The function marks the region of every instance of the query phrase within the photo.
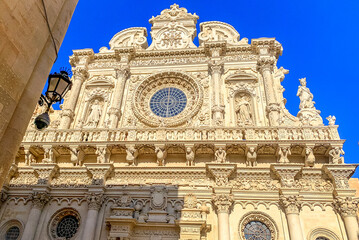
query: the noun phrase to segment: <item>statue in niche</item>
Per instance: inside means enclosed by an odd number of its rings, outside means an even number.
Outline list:
[[[225,163],[226,161],[226,152],[221,146],[220,148],[216,150],[215,155],[215,161],[218,163]]]
[[[313,95],[308,87],[306,87],[306,78],[301,78],[303,79],[299,79],[301,86],[298,87],[298,90],[297,95],[300,99],[300,103],[299,108],[302,109],[313,109],[314,107],[315,102],[313,100]]]
[[[329,155],[330,161],[329,163],[334,164],[343,164],[344,162],[344,157],[340,155],[344,155],[345,154],[343,150],[341,148],[337,147],[336,147],[334,148],[329,151]]]
[[[238,125],[248,125],[252,124],[252,117],[250,104],[248,95],[242,94],[235,100],[236,109],[235,110],[237,118]]]
[[[87,118],[85,126],[92,127],[97,127],[98,123],[99,123],[102,112],[102,105],[101,105],[99,100],[97,98],[93,103],[90,108],[90,112]]]

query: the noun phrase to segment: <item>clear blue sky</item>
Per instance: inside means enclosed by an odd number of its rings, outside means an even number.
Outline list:
[[[286,90],[283,94],[287,100],[287,107],[294,116],[298,113],[299,100],[296,94],[299,83],[298,78],[307,77],[308,86],[314,95],[317,109],[322,111],[321,115],[327,125],[325,118],[329,115],[335,115],[340,126],[339,131],[341,138],[346,140],[344,147],[346,163],[358,163],[359,119],[359,69],[358,65],[359,45],[359,1],[355,0],[338,1],[330,0],[275,1],[263,0],[259,1],[251,0],[216,1],[212,0],[202,1],[189,0],[173,1],[153,1],[135,0],[131,1],[117,0],[110,1],[86,0],[80,0],[75,11],[65,38],[60,50],[58,59],[53,68],[55,72],[62,66],[70,67],[68,59],[74,49],[93,48],[96,53],[103,46],[107,46],[113,35],[126,28],[133,27],[146,27],[149,34],[151,25],[147,21],[153,16],[160,14],[161,10],[168,8],[171,4],[176,3],[201,17],[197,23],[216,20],[228,23],[235,27],[241,36],[249,39],[263,37],[275,37],[284,47],[283,55],[279,58],[278,65],[290,70],[283,83]],[[359,177],[359,169],[354,176]],[[198,45],[197,37],[194,43]]]

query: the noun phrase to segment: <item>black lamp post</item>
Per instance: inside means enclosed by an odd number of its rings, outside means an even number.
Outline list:
[[[34,122],[36,129],[40,130],[44,129],[48,127],[50,123],[50,119],[48,113],[49,110],[52,104],[61,101],[69,90],[71,89],[72,83],[69,78],[70,73],[69,75],[68,71],[62,70],[61,69],[60,73],[54,73],[49,75],[48,79],[48,83],[47,90],[44,97],[42,93],[39,101],[39,105],[42,106],[45,104],[47,105],[45,112],[36,117]]]

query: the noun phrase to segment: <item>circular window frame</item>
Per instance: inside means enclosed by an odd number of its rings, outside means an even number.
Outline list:
[[[178,115],[186,108],[187,104],[187,97],[185,93],[181,90],[177,88],[171,87],[167,87],[159,90],[154,93],[150,99],[149,103],[151,111],[157,116],[160,117],[165,118],[174,117]],[[173,110],[171,109],[175,108],[179,111],[172,116],[160,116],[153,107],[160,108],[162,108],[162,109],[166,107],[166,114],[168,114],[168,110]],[[175,97],[170,93],[175,93],[175,95],[181,95],[182,99],[175,99],[175,106],[163,106],[162,103],[163,98],[159,98],[162,97],[158,95],[161,95],[168,99],[166,99],[168,105],[168,101],[174,99],[171,97]],[[183,104],[184,101],[184,105],[182,108],[177,105],[182,104]],[[151,106],[152,104],[153,106],[152,108]]]
[[[5,236],[8,230],[12,227],[18,227],[20,231],[20,233],[18,237],[19,240],[20,238],[21,240],[24,229],[22,222],[16,219],[12,219],[14,220],[10,220],[3,224],[0,229],[0,233],[1,239],[5,239]]]
[[[340,240],[340,238],[331,230],[324,227],[318,227],[316,228],[311,230],[308,235],[308,239],[311,240],[315,240],[319,237],[325,237],[331,240]]]
[[[132,104],[132,109],[135,116],[143,123],[149,126],[154,127],[164,126],[169,127],[173,127],[181,125],[187,122],[191,118],[195,116],[199,111],[203,103],[203,91],[201,85],[190,76],[187,73],[172,71],[170,72],[163,72],[152,74],[141,82],[136,88],[133,95]],[[183,111],[176,115],[171,117],[161,117],[154,114],[151,109],[149,104],[152,97],[157,91],[168,87],[180,89],[187,97],[187,103]]]
[[[72,208],[65,208],[59,210],[52,215],[50,222],[48,226],[48,234],[50,238],[54,240],[59,239],[59,238],[57,235],[57,227],[59,223],[65,216],[69,216],[70,215],[76,217],[79,223],[79,226],[76,233],[75,233],[71,239],[75,239],[78,236],[81,223],[81,217],[78,211]]]
[[[246,226],[249,222],[256,221],[261,222],[267,226],[271,233],[271,240],[277,240],[278,238],[278,228],[274,221],[269,215],[262,212],[254,211],[247,213],[240,219],[239,224],[239,235],[241,240],[246,240],[245,236],[244,235],[244,230]]]

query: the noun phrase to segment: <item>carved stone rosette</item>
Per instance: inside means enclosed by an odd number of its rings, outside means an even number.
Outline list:
[[[33,204],[33,208],[38,208],[36,209],[42,210],[43,208],[50,199],[50,195],[46,192],[34,192],[30,198],[31,198]]]
[[[359,201],[356,199],[351,198],[353,197],[336,197],[334,200],[334,205],[336,209],[341,215],[343,217],[351,216],[355,218],[358,208]]]
[[[230,209],[232,206],[234,201],[233,199],[233,195],[231,194],[214,194],[212,197],[212,201],[217,211],[217,213],[229,213]]]
[[[280,204],[283,208],[286,214],[299,214],[301,208],[302,202],[302,198],[299,196],[294,195],[290,196],[286,196],[282,195],[281,194],[279,202]]]
[[[94,210],[98,211],[101,207],[104,200],[103,194],[101,193],[90,193],[86,196],[86,200],[88,204],[88,209],[90,210]]]

